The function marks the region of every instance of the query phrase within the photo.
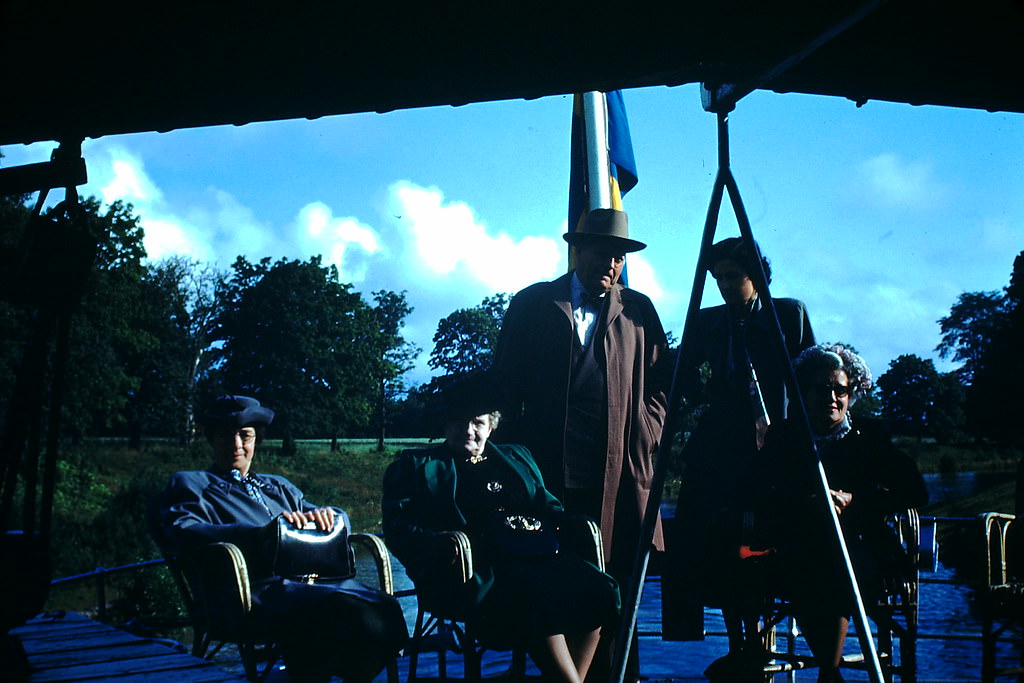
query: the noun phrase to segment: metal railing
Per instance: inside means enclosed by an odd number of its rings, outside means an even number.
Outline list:
[[[97,617],[99,621],[106,621],[107,591],[107,577],[113,575],[134,572],[144,568],[166,564],[166,560],[161,558],[136,563],[108,568],[100,567],[88,572],[55,579],[51,581],[51,587],[76,583],[92,580],[96,581]]]

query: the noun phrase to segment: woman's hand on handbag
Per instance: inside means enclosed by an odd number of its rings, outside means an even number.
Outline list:
[[[309,522],[313,522],[319,530],[327,532],[331,531],[334,527],[335,513],[334,509],[329,507],[322,507],[306,512],[299,511],[291,512],[283,512],[282,516],[291,523],[298,529],[302,528]]]

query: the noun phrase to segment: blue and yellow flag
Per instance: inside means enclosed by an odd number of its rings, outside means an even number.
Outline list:
[[[621,208],[621,198],[639,182],[622,92],[617,90],[607,94],[610,173],[611,177],[613,202],[618,202],[613,208]]]
[[[609,169],[608,180],[610,184],[611,208],[622,209],[622,197],[638,183],[638,177],[622,92],[617,90],[606,94],[607,112]],[[591,181],[588,177],[586,129],[582,94],[575,94],[571,132],[571,150],[568,213],[569,230],[575,231],[580,227],[589,207]],[[570,269],[575,265],[570,251]]]

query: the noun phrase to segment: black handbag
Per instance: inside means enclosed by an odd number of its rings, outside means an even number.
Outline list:
[[[269,552],[273,574],[281,577],[309,582],[338,581],[353,577],[356,573],[353,553],[349,543],[349,518],[343,510],[334,507],[336,514],[333,528],[329,533],[318,530],[313,522],[308,522],[305,528],[299,529],[281,516],[270,524]]]

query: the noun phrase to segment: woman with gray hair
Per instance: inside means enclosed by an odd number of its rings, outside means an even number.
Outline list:
[[[562,503],[546,488],[540,471],[527,447],[516,444],[496,444],[488,440],[498,423],[494,386],[486,375],[473,375],[448,389],[436,414],[446,439],[440,445],[403,451],[385,472],[382,502],[383,529],[388,547],[402,563],[415,584],[421,602],[449,617],[473,620],[480,641],[493,648],[525,647],[548,681],[583,683],[590,671],[595,678],[606,677],[605,663],[596,659],[602,632],[611,632],[619,616],[619,592],[615,579],[572,552],[561,552],[556,531],[565,516]],[[467,581],[455,577],[456,550],[445,532],[466,532],[473,544],[473,576]]]
[[[872,389],[872,373],[859,355],[842,345],[811,346],[797,357],[794,367],[817,452],[827,476],[830,501],[836,510],[868,614],[881,595],[883,578],[903,575],[912,568],[893,530],[884,521],[888,515],[927,504],[928,494],[915,462],[893,444],[887,432],[873,419],[850,419],[849,406]],[[819,667],[818,681],[843,681],[838,669],[854,602],[831,519],[823,495],[817,464],[806,446],[806,436],[793,419],[787,419],[779,428],[770,430],[761,462],[748,490],[760,504],[754,518],[772,520],[769,544],[776,549],[781,567],[782,592],[791,598],[794,613]]]

